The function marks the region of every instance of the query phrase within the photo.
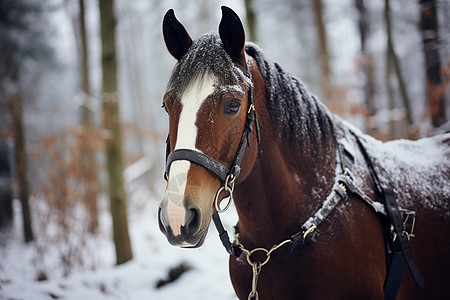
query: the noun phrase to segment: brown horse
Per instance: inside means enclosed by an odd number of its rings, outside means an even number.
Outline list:
[[[280,66],[267,59],[259,47],[251,43],[245,44],[245,34],[239,17],[229,8],[222,7],[222,18],[219,28],[219,35],[205,34],[193,41],[172,10],[167,11],[163,24],[163,33],[168,50],[178,61],[168,84],[163,104],[169,115],[169,134],[167,142],[167,186],[159,211],[160,228],[172,245],[184,247],[198,247],[202,245],[213,215],[222,240],[230,255],[230,273],[235,292],[240,299],[254,298],[269,299],[378,299],[394,297],[400,284],[397,297],[401,299],[447,299],[450,295],[450,151],[450,134],[414,141],[397,141],[382,143],[362,133],[330,112],[305,87],[302,82],[284,72]],[[223,203],[234,200],[239,217],[235,242],[230,244],[217,213],[225,210]],[[393,277],[394,288],[385,292]],[[420,274],[425,279],[425,288],[416,287],[422,284]],[[403,272],[405,260],[411,272]],[[401,260],[392,259],[399,252]],[[390,267],[398,263],[400,267]]]

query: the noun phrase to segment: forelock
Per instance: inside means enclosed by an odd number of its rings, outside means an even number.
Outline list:
[[[235,68],[231,58],[226,52],[223,47],[220,38],[214,34],[205,34],[197,38],[184,56],[175,66],[166,90],[174,92],[180,95],[189,87],[190,83],[199,77],[203,77],[208,73],[212,73],[216,79],[215,86],[235,86],[239,85],[244,89],[248,83],[242,76],[242,73]]]

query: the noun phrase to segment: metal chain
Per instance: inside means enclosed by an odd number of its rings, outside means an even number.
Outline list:
[[[251,264],[253,273],[252,284],[252,289],[250,293],[249,292],[248,300],[254,299],[259,300],[259,295],[257,291],[257,285],[259,277],[259,275],[261,271],[261,264],[258,262],[253,262],[255,263]]]
[[[239,247],[246,255],[247,260],[248,264],[252,267],[253,274],[252,281],[252,289],[248,296],[248,300],[253,299],[259,300],[259,295],[257,291],[257,285],[262,266],[263,266],[269,262],[272,253],[284,245],[293,242],[289,239],[284,241],[279,244],[275,245],[269,250],[262,248],[256,248],[252,250],[247,250],[240,242],[238,236],[235,235],[235,244],[239,246]],[[266,259],[262,262],[256,260],[252,262],[251,255],[259,250],[266,253]]]

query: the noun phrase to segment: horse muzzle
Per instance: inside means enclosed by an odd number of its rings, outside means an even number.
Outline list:
[[[166,193],[160,205],[158,213],[159,219],[159,226],[161,231],[166,237],[171,245],[186,248],[196,248],[202,245],[206,237],[208,225],[204,230],[202,224],[202,215],[201,210],[196,204],[191,204],[186,207],[184,203],[189,203],[189,201],[185,201],[184,197],[177,203],[170,199],[169,193]]]

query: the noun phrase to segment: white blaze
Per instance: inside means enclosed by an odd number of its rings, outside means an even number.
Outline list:
[[[214,90],[214,76],[209,73],[194,80],[181,97],[182,108],[179,119],[176,144],[174,149],[189,149],[201,151],[195,148],[197,136],[197,128],[195,124],[197,119],[198,112],[201,106],[208,96],[212,94]],[[191,163],[185,160],[173,161],[170,168],[168,186],[167,190],[169,203],[167,207],[170,225],[175,236],[181,234],[181,228],[185,223],[185,210],[183,200],[185,192],[187,180],[187,176]]]

